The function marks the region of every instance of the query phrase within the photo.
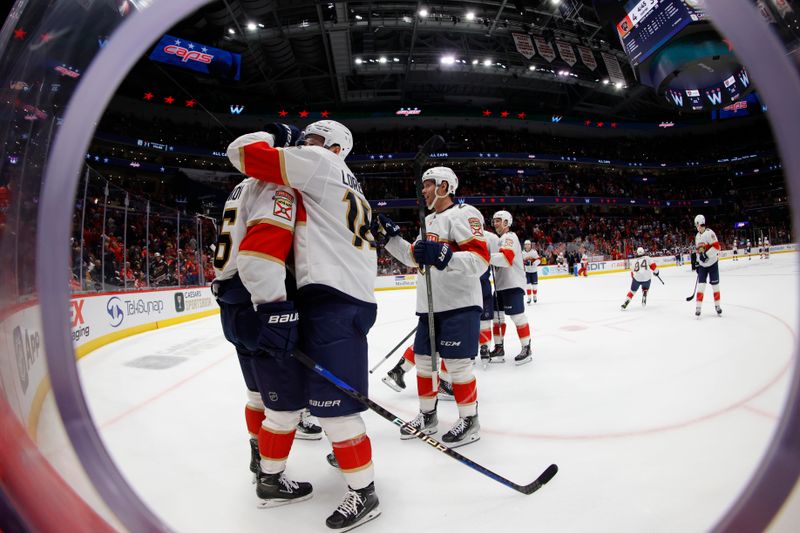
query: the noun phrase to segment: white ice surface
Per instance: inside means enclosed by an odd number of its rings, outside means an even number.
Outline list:
[[[694,318],[694,302],[685,302],[695,280],[688,267],[663,269],[664,286],[654,279],[646,309],[640,306],[640,292],[625,312],[618,309],[630,285],[628,273],[542,281],[538,303],[526,308],[533,332],[533,363],[516,368],[510,360],[520,347],[510,320],[506,341],[507,363],[477,370],[481,440],[457,451],[521,485],[531,481],[552,462],[561,469],[552,482],[531,496],[519,494],[417,441],[399,441],[397,428],[370,411],[365,416],[372,443],[382,516],[359,531],[474,531],[643,532],[708,531],[732,502],[759,463],[780,417],[793,367],[798,305],[798,255],[777,253],[769,259],[721,263],[722,318],[714,315],[710,288],[701,320]],[[346,487],[340,474],[326,464],[327,441],[296,441],[286,474],[314,484],[312,500],[273,509],[259,509],[248,469],[249,449],[243,414],[245,391],[234,351],[222,336],[217,316],[132,337],[98,350],[79,362],[83,385],[96,423],[116,462],[140,496],[178,532],[324,531],[324,518],[337,506]],[[370,367],[415,326],[413,290],[378,292],[379,314],[370,336]],[[407,374],[408,390],[397,394],[379,381],[402,354],[402,348],[371,377],[370,398],[407,419],[418,411],[414,373]],[[160,370],[132,368],[125,363],[151,354],[184,358],[172,368]],[[439,402],[440,436],[457,417],[455,403]],[[52,402],[42,415],[42,426],[52,422]],[[59,449],[50,449],[51,460],[58,463]]]

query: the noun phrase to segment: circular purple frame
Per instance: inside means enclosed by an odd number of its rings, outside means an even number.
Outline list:
[[[134,64],[164,32],[211,0],[160,0],[124,21],[92,62],[69,105],[49,157],[39,204],[36,275],[48,367],[54,396],[67,433],[84,468],[98,491],[114,513],[130,531],[170,531],[169,527],[151,511],[131,488],[113,463],[101,440],[83,395],[71,340],[67,309],[69,301],[68,270],[58,265],[69,265],[70,222],[83,160],[97,122],[117,88]],[[800,76],[786,55],[785,49],[749,0],[706,0],[704,8],[715,25],[734,45],[739,57],[758,83],[760,93],[769,108],[776,111],[770,118],[781,155],[792,205],[793,228],[798,229],[800,170],[800,152],[793,141],[800,138],[800,106],[795,105],[800,92]],[[762,531],[770,522],[791,491],[800,473],[800,372],[796,364],[790,383],[791,388],[780,424],[756,473],[737,500],[715,527],[715,531]]]

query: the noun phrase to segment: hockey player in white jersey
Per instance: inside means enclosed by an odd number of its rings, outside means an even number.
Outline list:
[[[621,306],[621,310],[625,310],[640,287],[642,288],[642,306],[645,307],[648,293],[651,283],[652,275],[659,276],[659,270],[656,264],[645,252],[644,247],[638,247],[636,253],[636,257],[631,267],[631,286],[624,302]]]
[[[765,237],[763,243],[764,257],[765,259],[769,259],[770,247],[770,243],[768,237]]]
[[[459,180],[449,167],[433,167],[422,174],[423,194],[427,206],[432,212],[426,218],[427,240],[423,241],[419,235],[413,244],[400,237],[400,228],[385,215],[378,215],[379,231],[386,234],[386,250],[405,265],[424,267],[417,279],[417,302],[416,309],[419,320],[414,345],[417,368],[417,386],[421,412],[409,423],[418,430],[428,434],[436,433],[438,424],[437,405],[438,375],[432,364],[428,322],[428,299],[425,276],[431,276],[436,348],[449,371],[460,418],[441,439],[452,447],[461,446],[478,440],[480,428],[477,411],[477,383],[472,369],[478,346],[482,296],[479,278],[487,269],[489,255],[483,231],[483,216],[471,205],[453,203]],[[401,430],[401,438],[408,439],[414,436]]]
[[[515,233],[510,230],[512,223],[512,216],[507,210],[496,211],[492,218],[493,225],[499,238],[499,251],[491,253],[491,263],[494,267],[495,279],[495,291],[497,311],[494,333],[495,337],[495,348],[490,355],[490,362],[494,362],[504,356],[503,340],[504,334],[503,329],[506,314],[510,317],[516,326],[521,346],[521,351],[515,358],[515,364],[520,365],[532,361],[530,330],[529,324],[525,312],[524,298],[526,281],[522,258],[522,251],[519,240]]]
[[[704,215],[697,215],[694,220],[697,231],[695,241],[698,263],[697,274],[698,278],[696,298],[696,308],[695,315],[700,317],[707,279],[710,283],[712,288],[716,313],[721,316],[719,281],[719,253],[721,246],[714,232],[710,229],[706,228]]]
[[[530,240],[524,240],[522,256],[527,284],[527,304],[538,302],[538,268],[541,262],[538,252],[533,248]]]
[[[306,414],[307,398],[293,390],[281,391],[280,402],[272,400],[267,392],[273,384],[281,384],[274,378],[285,373],[303,373],[302,367],[295,361],[277,362],[274,357],[264,353],[259,341],[260,326],[256,308],[261,305],[260,313],[283,311],[286,299],[284,262],[290,251],[296,219],[295,194],[291,189],[247,178],[232,190],[224,207],[221,230],[215,249],[214,266],[216,276],[211,288],[219,304],[224,336],[235,346],[248,393],[248,401],[245,408],[245,420],[250,435],[251,455],[250,470],[256,475],[257,493],[266,505],[302,500],[310,496],[311,484],[290,485],[284,478],[285,461],[273,461],[269,455],[274,439],[272,419],[277,411],[288,405]],[[296,426],[283,438],[289,448],[294,438],[321,440],[321,429],[301,414]],[[275,280],[269,286],[259,282],[262,278]],[[287,210],[279,211],[279,206],[286,206]]]
[[[745,252],[748,257],[748,260],[752,260],[752,251],[751,240],[747,239],[745,248]]]
[[[279,148],[281,134],[258,132],[239,137],[228,147],[227,154],[232,164],[244,174],[265,182],[291,187],[297,195],[297,224],[292,246],[298,291],[294,302],[297,310],[287,307],[283,315],[294,319],[284,324],[281,316],[275,322],[286,327],[283,354],[292,353],[295,343],[305,354],[364,395],[368,395],[367,333],[374,323],[376,315],[374,284],[377,269],[376,254],[369,226],[371,211],[360,184],[344,161],[353,146],[352,134],[345,126],[335,121],[323,120],[311,124],[305,128],[305,146]],[[349,488],[341,504],[325,522],[330,529],[349,530],[380,515],[378,498],[375,493],[371,445],[361,414],[366,408],[317,374],[306,370],[303,381],[286,376],[299,391],[307,388],[310,407],[332,444],[335,456]],[[297,414],[285,412],[273,422],[285,433],[293,428]],[[274,324],[264,315],[262,328]],[[260,282],[271,285],[275,280],[267,279]],[[281,458],[282,447],[273,453]],[[302,337],[297,335],[298,322]]]

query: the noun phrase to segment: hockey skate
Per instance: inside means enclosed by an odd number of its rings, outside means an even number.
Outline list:
[[[301,414],[300,420],[296,427],[295,438],[303,440],[320,440],[322,437],[322,431],[321,427],[312,422],[312,418],[308,410],[304,409]]]
[[[534,295],[533,298],[533,302],[535,303],[539,302],[538,301],[537,295]]]
[[[696,307],[695,316],[699,318],[701,314],[701,309]]]
[[[528,299],[527,297],[526,304],[529,305],[532,303],[532,299],[529,297]]]
[[[522,365],[528,363],[532,361],[532,355],[531,344],[526,344],[528,345],[523,346],[521,352],[516,356],[514,360],[516,365]]]
[[[715,305],[715,309],[718,316],[721,316],[722,312],[721,306],[719,305]]]
[[[402,369],[402,359],[398,364],[387,373],[387,375],[382,378],[382,382],[394,390],[400,392],[405,389],[406,386],[404,380],[404,373]]]
[[[327,454],[326,458],[329,465],[337,469],[339,469],[339,465],[334,453],[332,452],[331,452]]]
[[[463,446],[476,441],[480,439],[479,431],[480,427],[477,414],[472,416],[461,417],[449,431],[442,436],[442,440],[452,448]]]
[[[642,307],[646,307],[647,295],[646,293],[643,293],[642,298]]]
[[[364,488],[355,490],[350,487],[343,500],[333,514],[326,519],[326,524],[329,528],[343,531],[349,531],[374,519],[380,515],[379,501],[376,495],[373,483]]]
[[[298,482],[288,479],[282,472],[277,474],[260,474],[256,486],[256,494],[260,500],[259,507],[264,508],[270,508],[306,500],[311,498],[313,489],[311,483],[305,482]]]
[[[630,303],[630,299],[626,299],[624,303],[620,306],[621,308],[621,310],[625,310],[629,304]]]
[[[257,438],[251,438],[249,439],[251,451],[250,471],[254,474],[253,479],[253,483],[256,483],[261,472],[260,467],[260,455]]]
[[[489,353],[489,363],[505,363],[505,354],[503,344],[496,344],[494,350]]]
[[[435,434],[438,430],[438,417],[435,407],[431,412],[421,412],[411,421],[407,423],[416,431],[412,432],[401,427],[400,434],[401,441],[415,438],[416,434],[420,432],[426,435]]]
[[[443,379],[439,379],[439,384],[438,399],[446,401],[455,401],[452,385],[453,384]]]

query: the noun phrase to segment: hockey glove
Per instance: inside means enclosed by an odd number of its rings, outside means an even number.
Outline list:
[[[430,241],[419,240],[414,245],[413,254],[416,262],[420,265],[432,265],[440,270],[444,270],[451,259],[453,254],[452,250],[447,244]]]
[[[700,252],[702,253],[699,253],[698,257],[701,262],[706,262],[708,259],[708,257],[706,253],[704,252]]]
[[[258,305],[256,309],[260,325],[260,329],[257,342],[260,349],[276,359],[281,360],[291,355],[297,342],[299,316],[292,301],[285,301]]]
[[[302,137],[302,131],[298,128],[294,126],[281,123],[271,123],[265,126],[265,131],[273,135],[275,139],[274,147],[279,148],[284,148],[290,146],[295,146]]]
[[[380,213],[374,218],[373,218],[371,230],[372,234],[383,244],[392,238],[400,234],[400,227],[387,216],[381,213]]]

